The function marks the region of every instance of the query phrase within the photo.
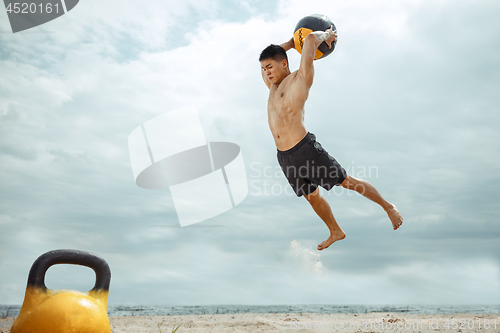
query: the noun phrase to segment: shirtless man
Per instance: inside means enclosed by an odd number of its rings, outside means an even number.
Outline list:
[[[259,58],[263,80],[270,90],[268,102],[268,121],[277,149],[277,156],[280,166],[297,196],[304,196],[317,214],[325,223],[331,232],[329,238],[318,245],[318,250],[322,250],[327,248],[336,241],[344,239],[346,235],[337,223],[334,217],[329,204],[320,193],[318,185],[328,190],[337,185],[357,192],[378,204],[386,211],[391,221],[394,231],[401,226],[403,219],[395,205],[386,201],[374,187],[367,181],[350,176],[345,170],[316,140],[315,135],[307,131],[304,124],[304,106],[313,82],[314,72],[313,60],[318,47],[324,40],[331,49],[331,42],[337,42],[337,31],[330,28],[325,31],[316,31],[308,34],[304,41],[299,69],[291,73],[286,52],[294,46],[293,38],[280,45],[272,44],[263,50]]]

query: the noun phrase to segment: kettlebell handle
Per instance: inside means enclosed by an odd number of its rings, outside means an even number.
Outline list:
[[[109,267],[105,260],[98,256],[85,251],[71,250],[66,249],[62,250],[58,250],[50,251],[38,257],[33,264],[30,270],[28,278],[28,286],[32,286],[40,288],[46,291],[45,278],[46,271],[53,265],[60,264],[74,264],[88,267],[94,269],[96,276],[96,281],[92,291],[104,290],[108,292],[111,278],[111,272]]]

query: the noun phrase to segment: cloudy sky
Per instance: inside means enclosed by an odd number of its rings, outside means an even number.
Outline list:
[[[5,10],[0,12],[0,304],[22,304],[28,272],[34,260],[48,250],[68,248],[90,251],[108,260],[112,274],[109,304],[155,304],[178,305],[247,304],[500,304],[500,210],[499,199],[500,103],[500,38],[500,2],[493,0],[387,0],[321,1],[283,0],[275,2],[256,0],[239,1],[201,0],[174,1],[82,0],[70,13],[43,25],[13,35]],[[304,198],[296,197],[279,169],[274,142],[266,120],[268,91],[261,78],[258,55],[267,44],[288,41],[299,18],[312,13],[328,14],[338,28],[339,41],[332,55],[315,63],[316,77],[306,106],[305,126],[352,175],[369,180],[390,201],[396,204],[404,217],[404,225],[395,232],[383,209],[359,195],[339,188],[323,192],[347,238],[322,252],[315,249],[328,235],[328,230]],[[232,142],[240,145],[250,187],[247,198],[232,210],[195,225],[181,229],[170,191],[138,188],[133,178],[127,140],[131,131],[153,117],[190,105],[195,105],[207,140]],[[47,271],[47,287],[87,290],[93,286],[95,274],[89,268],[58,265]],[[292,70],[297,69],[301,55],[290,49],[289,58]]]

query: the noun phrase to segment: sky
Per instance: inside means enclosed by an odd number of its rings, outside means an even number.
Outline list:
[[[317,0],[243,1],[198,0],[178,1],[82,0],[73,10],[51,22],[13,34],[5,10],[0,12],[0,304],[22,304],[29,270],[36,257],[53,249],[79,249],[97,254],[107,261],[112,271],[109,304],[154,305],[289,304],[500,304],[500,229],[499,225],[500,77],[500,2],[493,0],[385,0],[321,1]],[[268,90],[261,78],[258,56],[265,46],[290,40],[296,23],[304,16],[316,13],[328,15],[338,28],[338,41],[334,53],[315,62],[315,77],[305,109],[305,126],[351,175],[370,181],[388,201],[395,203],[405,219],[402,227],[395,232],[385,212],[377,204],[340,187],[322,191],[347,238],[320,252],[315,247],[328,237],[328,230],[305,199],[294,195],[278,165],[275,144],[267,122]],[[131,131],[152,118],[189,105],[195,105],[207,141],[232,142],[240,146],[248,180],[248,196],[230,211],[191,226],[181,228],[169,189],[153,190],[136,186],[132,171],[127,139]],[[93,271],[81,266],[57,265],[48,269],[46,283],[50,289],[91,290],[95,277]],[[298,69],[300,54],[292,49],[288,53],[291,71]]]

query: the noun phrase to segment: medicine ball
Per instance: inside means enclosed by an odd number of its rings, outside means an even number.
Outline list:
[[[333,31],[337,30],[333,23],[327,16],[318,14],[312,14],[314,15],[307,16],[301,19],[297,24],[294,31],[294,41],[295,49],[300,53],[302,53],[303,44],[306,36],[310,33],[314,31],[324,31],[329,28],[333,25],[332,30]],[[327,56],[332,53],[335,47],[335,42],[332,42],[330,50],[328,46],[324,40],[318,47],[314,60],[318,59],[323,58]]]

